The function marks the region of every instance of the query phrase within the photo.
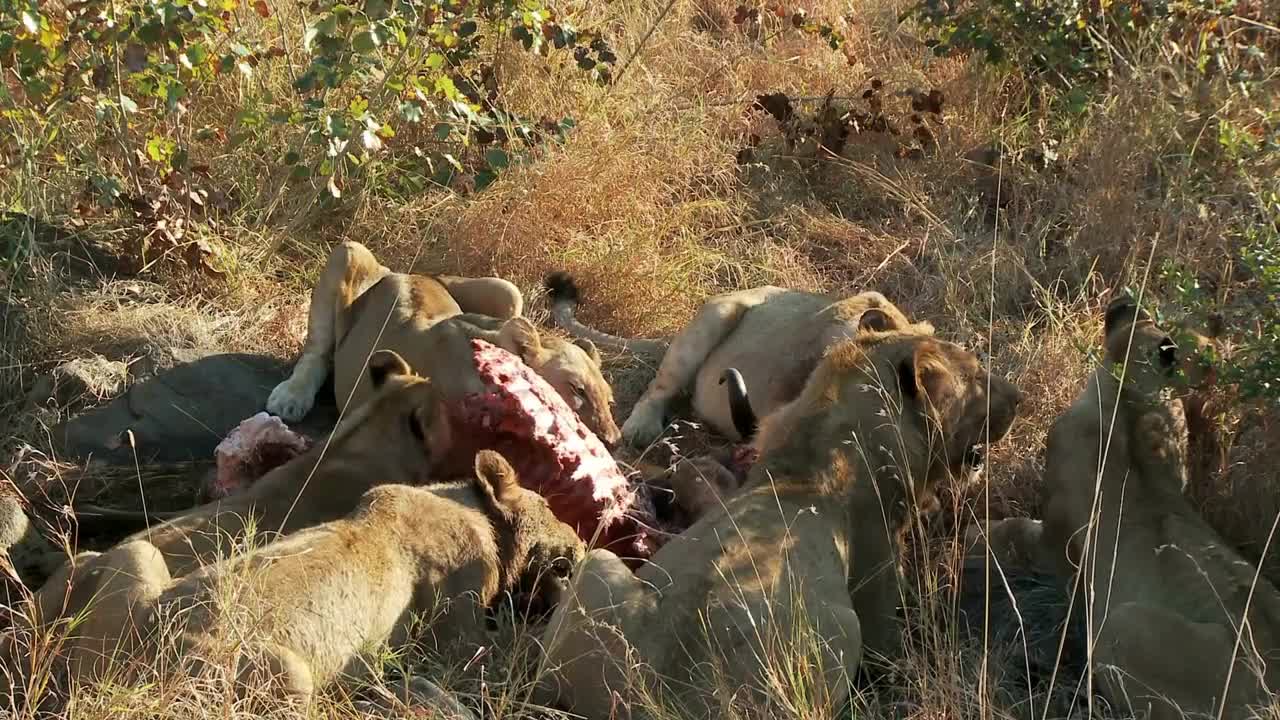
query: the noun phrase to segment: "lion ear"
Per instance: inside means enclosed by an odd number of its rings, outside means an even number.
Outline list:
[[[514,498],[520,487],[515,470],[502,454],[492,450],[481,450],[476,455],[474,465],[476,484],[481,491],[498,509]]]
[[[542,347],[538,330],[530,321],[523,317],[514,317],[507,321],[499,331],[498,344],[505,349],[517,355],[528,364],[542,352]]]
[[[592,362],[598,367],[603,365],[602,358],[597,347],[590,339],[584,338],[577,338],[572,342],[587,353]]]
[[[377,351],[370,356],[368,363],[368,370],[374,389],[380,389],[390,377],[411,375],[412,371],[406,361],[397,353],[388,349],[383,349]]]
[[[903,394],[907,397],[924,402],[941,412],[946,410],[958,396],[958,382],[954,374],[945,362],[934,349],[924,344],[919,344],[915,348],[911,356],[903,360],[898,367],[899,383]]]
[[[1149,320],[1150,316],[1147,312],[1139,307],[1135,299],[1127,292],[1122,292],[1112,299],[1105,310],[1104,319],[1104,334],[1109,335],[1119,327],[1143,320]]]
[[[862,313],[858,321],[858,327],[860,331],[881,332],[885,332],[896,328],[898,324],[884,311],[877,308],[869,308]]]

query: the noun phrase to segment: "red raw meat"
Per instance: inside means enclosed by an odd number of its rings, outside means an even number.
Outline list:
[[[261,412],[239,423],[215,449],[216,471],[208,480],[204,489],[206,499],[217,499],[239,492],[274,468],[305,452],[311,444],[309,439],[289,429],[280,418]]]
[[[636,562],[649,558],[658,540],[652,528],[652,510],[635,492],[604,445],[545,380],[514,355],[483,340],[471,340],[476,370],[490,392],[470,394],[450,408],[456,456],[470,459],[479,449],[493,449],[503,454],[517,471],[522,485],[543,495],[559,519],[575,527],[581,538]]]

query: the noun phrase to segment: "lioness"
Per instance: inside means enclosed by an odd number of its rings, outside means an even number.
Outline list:
[[[901,640],[896,614],[898,542],[913,499],[960,467],[972,446],[1003,437],[1012,423],[1020,396],[1011,383],[987,375],[973,354],[955,345],[905,329],[875,330],[866,322],[856,336],[835,346],[824,356],[796,399],[762,420],[757,442],[761,454],[743,489],[664,546],[634,576],[612,552],[593,550],[559,604],[545,633],[547,699],[589,718],[608,718],[614,706],[628,706],[636,714],[669,679],[667,700],[698,717],[722,717],[727,703],[743,699],[753,708],[768,708],[768,699],[794,691],[831,712],[840,706],[866,650],[892,656]],[[813,684],[787,688],[791,681]]]
[[[433,379],[448,399],[483,388],[475,377],[467,339],[481,338],[515,354],[551,384],[590,429],[608,445],[615,445],[621,435],[612,417],[613,392],[601,373],[601,355],[590,340],[569,341],[540,332],[522,315],[523,299],[518,287],[497,277],[469,278],[395,273],[383,265],[360,243],[345,241],[334,249],[311,297],[305,346],[289,378],[272,390],[265,409],[289,422],[300,420],[313,407],[316,394],[332,371],[338,407],[358,407],[370,391],[362,368],[374,349],[393,349],[421,373]]]
[[[500,454],[486,450],[476,454],[473,480],[424,488],[387,484],[368,490],[350,516],[306,529],[254,551],[172,580],[162,552],[144,539],[128,542],[94,559],[88,567],[96,602],[65,648],[73,682],[90,682],[141,667],[176,667],[172,660],[191,661],[194,673],[217,662],[210,660],[235,645],[238,677],[250,689],[269,686],[278,697],[308,702],[313,692],[335,681],[353,683],[369,680],[379,650],[399,648],[411,640],[414,616],[429,620],[435,645],[456,650],[455,641],[483,643],[483,612],[501,592],[556,588],[582,557],[584,547],[574,530],[557,519],[542,496],[520,487],[514,470]]]
[[[1280,592],[1219,537],[1182,493],[1187,482],[1186,455],[1187,431],[1179,392],[1211,378],[1212,369],[1201,362],[1196,347],[1208,341],[1189,332],[1181,346],[1126,294],[1110,302],[1104,321],[1105,364],[1094,372],[1080,396],[1054,424],[1048,436],[1042,524],[1015,518],[993,532],[992,547],[1053,563],[1083,599],[1093,644],[1093,665],[1111,702],[1138,708],[1151,704],[1151,720],[1171,720],[1187,713],[1208,713],[1234,719],[1247,717],[1246,706],[1268,699],[1266,688],[1280,688]]]
[[[619,338],[586,326],[574,317],[581,296],[573,278],[561,271],[546,277],[553,319],[574,336],[608,347],[635,353],[665,353],[657,373],[623,425],[621,439],[634,446],[646,446],[663,434],[668,403],[692,384],[692,410],[720,434],[733,440],[743,439],[734,422],[728,396],[720,385],[726,369],[736,368],[752,394],[754,410],[762,418],[796,397],[827,348],[860,332],[860,318],[868,309],[877,308],[878,329],[932,335],[934,330],[928,322],[912,323],[895,305],[878,292],[865,292],[843,298],[769,286],[720,294],[707,300],[687,327],[670,342]]]

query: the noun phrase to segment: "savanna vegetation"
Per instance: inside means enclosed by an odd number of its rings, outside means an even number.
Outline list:
[[[7,0],[0,9],[0,430],[3,480],[38,505],[31,488],[75,484],[91,470],[55,457],[47,428],[109,397],[49,401],[31,389],[58,364],[87,356],[129,361],[158,346],[295,354],[304,334],[309,289],[334,243],[355,238],[393,269],[505,276],[525,289],[530,315],[541,317],[541,279],[553,269],[573,272],[587,296],[581,318],[620,335],[672,335],[710,293],[766,283],[839,292],[876,289],[947,337],[977,349],[1025,394],[1021,419],[987,458],[983,482],[950,489],[939,513],[912,532],[909,654],[894,676],[854,697],[853,717],[1049,717],[1086,712],[1084,701],[1030,679],[1012,649],[958,632],[960,540],[970,527],[1011,515],[1036,515],[1044,436],[1094,364],[1108,293],[1127,287],[1162,315],[1187,321],[1220,340],[1221,383],[1192,413],[1192,494],[1214,527],[1279,583],[1280,564],[1267,544],[1280,510],[1280,11],[1274,0],[861,0],[676,0],[632,3],[567,0],[55,0]],[[433,674],[487,718],[529,714],[525,662],[534,638],[513,625],[487,657]],[[103,688],[75,695],[74,717],[233,716],[235,703],[214,691],[199,705],[172,705],[167,688]],[[607,358],[622,421],[654,370],[628,357]],[[356,716],[356,707],[335,698],[324,716]],[[149,469],[139,466],[118,482],[135,488]]]

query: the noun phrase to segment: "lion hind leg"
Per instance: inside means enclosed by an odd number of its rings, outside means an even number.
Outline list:
[[[665,415],[668,403],[691,384],[698,370],[710,354],[735,328],[746,310],[758,303],[748,302],[739,292],[712,298],[704,303],[689,325],[672,341],[664,356],[655,377],[633,409],[622,429],[623,439],[633,446],[643,446],[651,443],[661,435],[665,427]]]
[[[120,669],[127,669],[133,665],[130,661],[148,641],[155,625],[152,613],[152,602],[172,580],[163,555],[154,545],[142,539],[124,543],[97,557],[85,569],[86,579],[93,589],[91,598],[83,609],[82,621],[72,629],[67,656],[70,663],[71,677],[77,681],[96,680]]]
[[[350,326],[349,309],[358,297],[392,271],[379,263],[370,251],[360,243],[346,240],[333,250],[311,297],[305,346],[289,377],[274,388],[267,402],[266,410],[289,422],[301,420],[314,406],[316,395],[331,371],[336,347]]]
[[[467,278],[452,276],[436,276],[444,286],[464,313],[484,315],[501,320],[522,316],[523,310],[523,295],[515,284],[498,277]]]
[[[1110,609],[1095,654],[1094,664],[1103,691],[1115,706],[1132,705],[1136,712],[1150,705],[1149,720],[1179,720],[1190,713],[1209,713],[1217,717],[1235,638],[1227,626],[1214,623],[1198,623],[1163,608],[1126,602]],[[1237,661],[1223,717],[1228,720],[1242,720],[1248,716],[1248,705],[1262,700],[1259,680],[1246,664]]]
[[[597,549],[589,553],[570,587],[563,592],[543,636],[543,670],[540,674],[535,699],[541,705],[558,706],[589,718],[609,717],[630,706],[642,686],[639,666],[648,659],[641,657],[633,643],[656,608],[654,595],[613,552]]]
[[[258,651],[241,656],[237,670],[237,696],[249,697],[263,687],[269,688],[274,699],[290,705],[303,712],[308,708],[316,690],[314,677],[310,666],[302,656],[290,649],[274,643],[268,643]]]
[[[68,558],[29,599],[23,599],[10,610],[11,626],[0,632],[0,707],[20,706],[30,684],[38,684],[40,678],[65,660],[59,640],[65,633],[59,631],[59,621],[80,614],[88,604],[92,595],[88,572],[101,552],[85,551]]]

